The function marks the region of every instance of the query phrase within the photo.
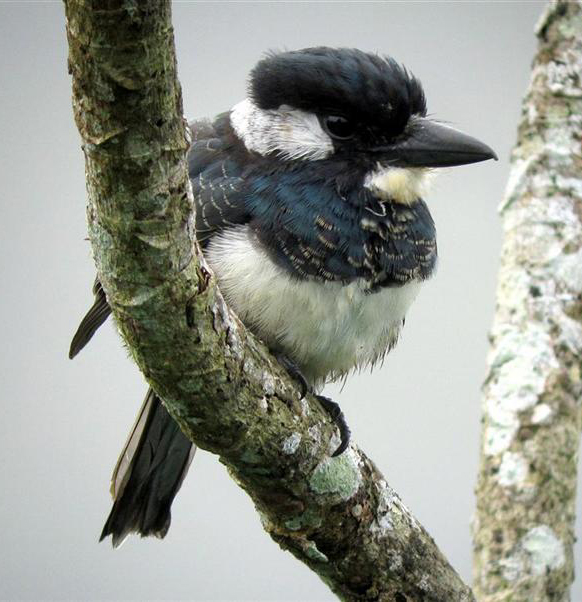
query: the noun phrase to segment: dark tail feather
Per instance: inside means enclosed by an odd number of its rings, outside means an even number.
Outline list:
[[[186,437],[168,413],[153,390],[149,389],[142,408],[113,473],[111,489],[114,500],[114,504],[101,534],[100,541],[111,534],[113,547],[118,547],[130,533],[135,532],[143,536],[154,535],[162,539],[166,534],[171,522],[171,504],[185,477],[195,452],[196,448]]]
[[[69,358],[72,359],[80,352],[111,313],[111,309],[107,301],[101,284],[96,277],[93,287],[93,292],[95,296],[95,300],[93,305],[89,310],[81,322],[72,340],[69,351]]]

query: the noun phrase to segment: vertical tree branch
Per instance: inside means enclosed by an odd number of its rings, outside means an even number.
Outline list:
[[[533,67],[530,86],[524,100],[517,145],[513,152],[509,184],[501,208],[504,230],[496,313],[492,330],[488,372],[484,386],[482,456],[477,491],[477,512],[474,527],[474,563],[475,591],[479,601],[568,601],[573,574],[574,515],[578,450],[581,426],[582,276],[582,3],[560,0],[549,5],[536,28],[539,44]]]
[[[137,364],[185,432],[199,446],[218,454],[236,481],[250,494],[271,537],[317,573],[342,600],[453,602],[472,601],[472,595],[426,533],[372,463],[354,444],[339,458],[329,457],[338,444],[336,428],[311,395],[301,400],[296,384],[228,309],[194,242],[193,205],[185,158],[188,145],[183,120],[181,94],[177,79],[169,0],[67,0],[66,5],[69,64],[73,79],[73,109],[82,140],[86,163],[89,231],[98,272],[120,331]]]

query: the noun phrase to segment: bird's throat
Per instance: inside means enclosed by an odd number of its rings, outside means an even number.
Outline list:
[[[432,171],[425,168],[412,168],[384,167],[379,163],[377,168],[367,174],[364,180],[364,186],[381,199],[407,205],[410,205],[425,197],[429,190],[432,177]]]

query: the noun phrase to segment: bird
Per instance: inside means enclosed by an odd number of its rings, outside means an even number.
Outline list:
[[[351,434],[338,404],[320,394],[322,386],[364,366],[374,366],[395,346],[408,309],[424,283],[434,273],[437,260],[436,229],[425,199],[434,170],[498,158],[493,150],[484,143],[428,116],[422,82],[392,57],[349,48],[319,47],[266,53],[250,72],[247,98],[213,119],[192,122],[188,166],[193,194],[197,240],[227,302],[248,329],[263,341],[305,391],[312,390],[339,429],[341,442],[334,455],[344,453]],[[186,475],[196,449],[168,413],[157,394],[150,388],[112,476],[113,506],[100,537],[111,536],[115,548],[131,533],[165,537],[171,522],[171,504]],[[71,343],[69,357],[74,358],[112,312],[98,277],[93,286],[94,304],[83,319]]]

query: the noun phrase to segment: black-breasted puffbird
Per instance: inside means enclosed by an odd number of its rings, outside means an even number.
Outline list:
[[[319,47],[266,55],[251,71],[248,98],[213,120],[191,123],[193,139],[189,153],[189,172],[194,194],[197,239],[227,301],[246,326],[272,350],[294,376],[315,390],[359,367],[375,364],[395,345],[406,313],[424,281],[433,274],[437,257],[435,227],[424,198],[433,169],[496,159],[494,151],[482,142],[426,117],[426,98],[419,80],[392,59],[352,49]],[[169,529],[171,504],[189,467],[195,448],[169,415],[151,388],[113,475],[114,504],[100,538],[111,535],[115,547],[131,532],[163,537]],[[94,285],[95,302],[71,342],[70,357],[76,356],[111,312],[99,280]],[[344,452],[350,433],[338,405],[326,397],[317,396],[340,429],[341,443],[334,455]]]

